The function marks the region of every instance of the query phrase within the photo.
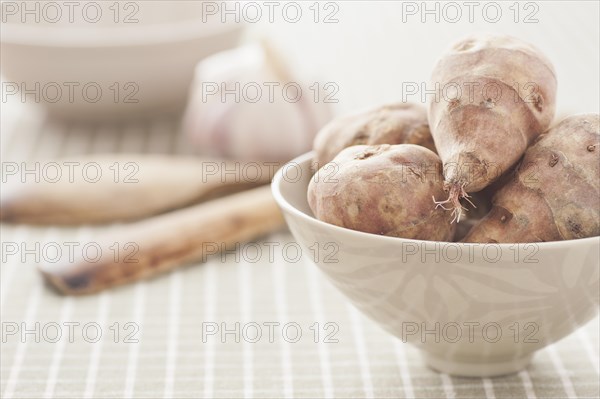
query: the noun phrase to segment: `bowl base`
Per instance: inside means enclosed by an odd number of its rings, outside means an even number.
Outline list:
[[[424,353],[424,358],[427,365],[434,370],[454,376],[469,377],[491,377],[515,373],[519,372],[529,364],[534,354],[530,354],[523,357],[503,362],[473,363],[464,363],[442,358],[426,353]]]

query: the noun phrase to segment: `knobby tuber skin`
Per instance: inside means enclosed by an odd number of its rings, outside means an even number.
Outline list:
[[[507,36],[479,34],[465,38],[455,44],[443,55],[434,68],[431,84],[439,88],[429,107],[429,123],[437,151],[444,165],[445,188],[447,200],[438,202],[454,212],[458,220],[463,209],[460,203],[461,198],[468,198],[468,193],[480,191],[499,177],[520,159],[530,143],[549,126],[554,117],[557,82],[554,68],[548,59],[536,48],[515,38]]]
[[[323,173],[317,172],[309,184],[308,191],[308,202],[314,214],[319,220],[339,226],[368,233],[390,236],[425,240],[452,241],[455,225],[450,223],[450,215],[442,210],[431,207],[431,197],[443,195],[441,162],[436,154],[422,146],[406,144],[400,145],[382,145],[374,146],[357,145],[345,149],[330,163],[322,167]],[[329,173],[332,166],[336,173]]]
[[[600,134],[598,114],[585,114],[567,118],[539,137],[538,141],[528,149],[514,176],[496,194],[493,199],[493,209],[465,237],[464,242],[489,243],[515,243],[553,241],[576,239],[600,235]]]
[[[321,129],[315,139],[313,145],[316,155],[317,169],[329,162],[343,149],[353,145],[402,144],[414,144],[423,146],[435,152],[435,148],[427,120],[427,110],[423,105],[410,103],[396,103],[382,106],[364,112],[348,115],[335,119]]]

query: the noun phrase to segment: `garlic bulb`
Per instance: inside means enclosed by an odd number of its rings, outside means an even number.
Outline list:
[[[274,52],[265,43],[248,45],[208,57],[198,64],[188,106],[183,120],[183,129],[190,142],[205,154],[242,160],[275,161],[286,161],[311,149],[314,136],[330,117],[329,107],[322,102],[315,102],[313,93],[307,85],[294,79]]]

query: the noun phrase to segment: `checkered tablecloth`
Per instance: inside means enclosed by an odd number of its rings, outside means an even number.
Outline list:
[[[263,255],[254,263],[256,246],[266,251],[269,246],[279,248],[294,238],[284,229],[254,244],[201,264],[193,264],[157,278],[92,296],[72,298],[60,296],[43,283],[36,269],[35,253],[20,252],[18,256],[4,255],[1,271],[1,314],[3,329],[0,390],[3,398],[57,398],[126,397],[130,398],[243,397],[346,397],[487,398],[593,398],[599,396],[599,342],[598,318],[563,340],[539,352],[529,368],[515,375],[491,379],[458,378],[436,373],[425,366],[415,348],[397,341],[362,316],[326,281],[314,265],[275,249],[273,259]],[[186,152],[175,122],[169,119],[138,125],[103,128],[41,124],[34,118],[22,118],[9,126],[3,122],[2,162],[43,159],[86,153],[119,152]],[[84,226],[76,229],[37,228],[15,225],[1,225],[2,241],[22,244],[33,249],[37,243],[87,241],[105,227]]]

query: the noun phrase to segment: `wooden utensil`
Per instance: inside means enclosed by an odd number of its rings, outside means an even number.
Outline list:
[[[0,221],[19,223],[65,225],[96,223],[106,223],[124,220],[134,220],[269,183],[274,173],[280,165],[276,163],[227,161],[219,159],[158,155],[124,154],[106,154],[15,165],[11,168],[3,168],[3,188],[0,194]]]
[[[206,256],[213,254],[222,249],[231,249],[236,243],[248,241],[282,227],[284,223],[278,207],[272,196],[269,186],[264,186],[140,221],[129,225],[125,225],[118,235],[107,235],[95,241],[101,250],[99,259],[91,259],[84,252],[75,257],[73,262],[63,261],[53,264],[41,264],[40,269],[45,278],[62,293],[71,295],[88,294],[110,287],[126,283],[170,270],[181,264],[195,260],[205,260]]]

